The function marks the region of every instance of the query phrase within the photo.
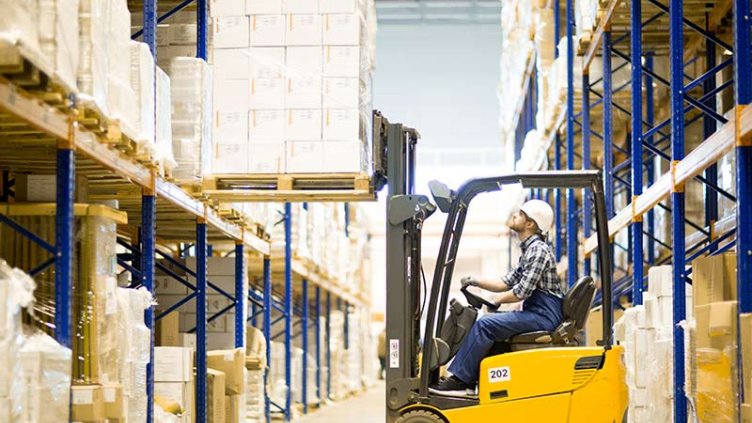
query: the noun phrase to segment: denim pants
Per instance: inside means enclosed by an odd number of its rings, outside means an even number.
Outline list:
[[[536,289],[531,296],[523,302],[523,311],[500,312],[484,315],[474,323],[464,340],[448,370],[452,374],[466,383],[473,383],[478,381],[481,361],[485,358],[495,342],[505,340],[517,334],[536,331],[552,331],[562,322],[562,299]]]

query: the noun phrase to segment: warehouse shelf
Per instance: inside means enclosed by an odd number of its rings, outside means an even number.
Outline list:
[[[554,132],[566,123],[565,139],[550,150],[551,136],[546,132],[539,159],[526,162],[544,169],[548,157],[556,169],[603,168],[610,234],[618,253],[630,262],[616,282],[616,292],[630,296],[635,305],[642,304],[646,267],[672,262],[674,286],[674,323],[684,320],[684,284],[690,277],[689,260],[735,248],[739,251],[752,251],[750,170],[752,115],[748,106],[752,99],[752,59],[750,55],[750,4],[744,1],[602,0],[593,28],[578,28],[584,35],[578,44],[571,24],[567,25],[567,74],[566,118],[557,121]],[[561,206],[562,193],[556,190],[556,258],[566,257],[560,264],[570,280],[591,272],[590,261],[598,242],[592,234],[592,205],[587,197],[573,191],[568,192],[566,208]],[[673,335],[674,354],[674,407],[677,422],[685,419],[683,330],[675,329]],[[692,188],[702,188],[704,211],[705,224],[686,219],[684,190],[692,182]],[[719,186],[719,162],[733,152],[736,159],[736,194],[729,193]],[[659,209],[671,218],[673,231],[669,242],[656,236],[656,213]],[[751,281],[739,278],[739,313],[752,311]],[[685,150],[685,128],[702,124],[702,141]],[[556,21],[556,43],[562,22],[574,23],[574,0],[566,0],[566,18]],[[752,256],[737,254],[738,275],[747,274],[752,268]],[[736,212],[719,217],[720,199],[735,204]],[[591,82],[596,60],[601,59],[601,76]],[[719,95],[734,89],[734,104],[728,104],[729,95]],[[583,71],[581,84],[574,77],[577,66]],[[666,77],[667,67],[683,70]],[[555,14],[562,8],[562,0],[553,3]],[[621,82],[615,87],[614,76],[620,71]],[[723,101],[725,116],[719,112],[718,101]],[[628,244],[620,237],[628,227]],[[534,196],[544,197],[552,193],[534,192]],[[685,225],[696,229],[686,236]],[[734,69],[733,77],[722,71]],[[617,194],[623,203],[616,207]],[[566,152],[566,165],[561,164]]]

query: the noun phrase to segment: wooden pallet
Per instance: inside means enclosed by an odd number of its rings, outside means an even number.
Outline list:
[[[52,71],[48,62],[38,53],[26,47],[21,43],[13,43],[6,41],[0,41],[0,74],[4,78],[53,107],[60,108],[66,108],[71,104],[68,100],[71,87],[67,87]]]
[[[299,202],[350,201],[374,201],[376,196],[369,176],[361,174],[329,174],[251,174],[247,175],[221,174],[216,174],[205,178],[201,186],[202,193],[210,198],[230,202],[281,201]]]

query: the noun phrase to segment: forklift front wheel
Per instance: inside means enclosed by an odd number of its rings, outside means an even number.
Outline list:
[[[395,423],[445,423],[445,420],[440,416],[428,410],[414,410],[408,412],[404,414],[395,421]]]

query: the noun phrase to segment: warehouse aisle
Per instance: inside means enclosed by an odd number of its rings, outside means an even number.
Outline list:
[[[386,420],[384,414],[385,406],[384,385],[383,381],[379,381],[376,385],[363,394],[350,398],[345,401],[334,403],[320,410],[315,411],[308,415],[295,420],[298,423],[352,423],[356,417],[359,423],[382,423]]]

